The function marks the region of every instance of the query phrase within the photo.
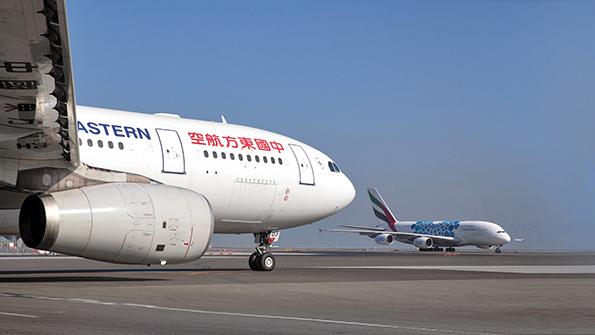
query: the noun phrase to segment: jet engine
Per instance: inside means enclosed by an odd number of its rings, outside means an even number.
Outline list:
[[[477,245],[476,247],[480,248],[481,249],[492,249],[493,247],[493,245]]]
[[[432,248],[433,244],[433,242],[431,238],[427,237],[417,237],[413,242],[414,246],[421,249],[425,249]]]
[[[208,200],[202,195],[189,190],[165,185],[130,183],[110,183],[57,192],[32,195],[26,198],[22,205],[19,218],[19,228],[21,237],[28,247],[108,262],[130,264],[152,264],[181,263],[195,260],[202,256],[210,244],[214,225],[214,216]]]
[[[394,238],[392,235],[388,234],[378,234],[374,239],[377,244],[384,245],[389,245],[393,243],[394,242]]]

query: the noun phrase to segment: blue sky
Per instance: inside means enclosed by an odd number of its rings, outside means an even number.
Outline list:
[[[527,237],[527,242],[510,248],[547,249],[590,249],[589,237],[595,234],[595,37],[595,1],[151,1],[102,1],[78,0],[67,3],[78,104],[145,112],[171,112],[191,118],[215,120],[223,113],[230,122],[272,130],[302,140],[331,155],[353,181],[359,193],[352,205],[340,214],[317,223],[283,232],[280,246],[375,247],[374,241],[358,236],[318,233],[318,229],[344,224],[376,224],[364,191],[367,186],[377,186],[399,219],[482,219],[498,222],[513,235]],[[215,245],[251,246],[252,236],[215,237]]]

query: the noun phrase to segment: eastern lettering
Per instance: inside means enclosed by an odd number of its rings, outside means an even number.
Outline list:
[[[96,135],[100,134],[100,130],[97,126],[97,124],[92,122],[88,122],[87,124],[90,133]]]
[[[80,121],[77,121],[77,129],[79,132],[83,132],[87,134],[100,135],[122,137],[140,139],[144,139],[151,140],[150,131],[146,128],[133,127],[129,126],[116,125],[112,125],[104,123],[88,122],[84,123]]]

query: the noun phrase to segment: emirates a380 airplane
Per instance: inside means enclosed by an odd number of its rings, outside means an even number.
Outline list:
[[[417,221],[398,221],[376,188],[368,188],[368,195],[371,201],[374,215],[386,223],[384,227],[341,226],[344,228],[320,230],[321,231],[354,233],[370,237],[379,245],[390,245],[396,240],[400,242],[413,245],[421,251],[443,251],[445,247],[447,252],[455,252],[455,247],[468,246],[475,246],[482,249],[491,249],[495,247],[495,253],[502,253],[502,246],[510,242],[512,238],[502,227],[495,223],[484,221],[454,221],[450,220],[434,221],[423,220]],[[525,238],[514,238],[515,242],[522,242]]]
[[[221,123],[185,119],[173,114],[153,115],[79,106],[75,105],[73,81],[64,0],[2,0],[0,6],[0,234],[19,234],[27,246],[107,262],[133,264],[160,264],[189,262],[201,257],[211,243],[212,234],[254,234],[257,248],[248,261],[251,269],[271,271],[275,266],[275,260],[268,249],[277,238],[279,230],[312,223],[336,213],[350,204],[356,194],[353,185],[328,156],[312,147],[289,137],[259,129],[229,124],[223,118]]]

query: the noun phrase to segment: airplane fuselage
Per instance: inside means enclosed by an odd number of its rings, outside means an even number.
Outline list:
[[[186,119],[173,115],[153,115],[87,107],[77,105],[77,123],[81,162],[92,168],[127,173],[129,181],[137,176],[154,182],[186,188],[202,194],[209,200],[214,212],[216,233],[249,233],[288,228],[314,222],[337,212],[349,204],[355,195],[354,187],[343,173],[330,171],[328,162],[333,162],[327,155],[305,144],[285,136],[259,129],[231,124]]]
[[[452,242],[434,240],[434,246],[441,247],[476,246],[485,248],[493,246],[500,246],[510,242],[510,237],[501,226],[491,222],[483,221],[452,221],[446,220],[444,221],[400,221],[395,224],[396,230],[402,232],[449,237],[453,238]],[[411,239],[397,238],[399,242],[411,244]]]

